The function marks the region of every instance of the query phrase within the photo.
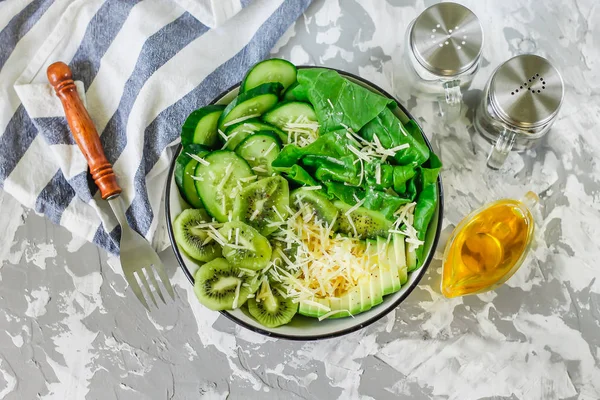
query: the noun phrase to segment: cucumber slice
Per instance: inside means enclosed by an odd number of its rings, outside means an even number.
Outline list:
[[[339,210],[330,202],[328,198],[317,190],[308,190],[301,187],[291,192],[290,199],[293,206],[297,209],[302,209],[305,217],[307,213],[311,213],[315,218],[328,224],[334,223],[333,230],[337,230],[337,218],[339,218]]]
[[[203,157],[210,151],[205,147],[198,144],[189,144],[183,147],[183,149],[176,160],[175,170],[174,174],[176,183],[182,196],[187,203],[194,208],[198,209],[203,207],[201,200],[197,193],[194,179],[191,177],[195,174],[195,170],[198,163],[192,156]]]
[[[181,141],[183,145],[194,143],[197,144],[201,144],[213,148],[217,145],[218,141],[217,124],[220,117],[226,106],[220,105],[210,105],[194,111],[188,117],[182,126]]]
[[[274,133],[280,140],[283,144],[287,142],[287,134],[276,127],[266,123],[258,119],[250,119],[231,126],[226,129],[226,134],[229,139],[227,141],[227,149],[234,151],[239,144],[246,138],[256,132],[261,131],[269,131]]]
[[[225,109],[219,119],[218,126],[220,130],[225,131],[227,127],[236,123],[250,116],[260,116],[275,106],[279,100],[279,96],[283,88],[280,83],[265,83],[246,92],[239,94]]]
[[[240,268],[244,268],[252,270],[259,270],[265,267],[269,264],[272,254],[272,249],[268,240],[254,228],[240,221],[226,222],[218,232],[225,241],[222,252],[224,257],[233,265]]]
[[[198,163],[195,172],[196,179],[195,183],[196,189],[208,213],[220,222],[224,222],[228,220],[233,208],[234,201],[240,191],[241,179],[254,175],[246,161],[231,151],[223,151],[212,152],[204,158],[205,163]]]
[[[239,219],[256,228],[262,235],[267,236],[276,231],[279,227],[281,222],[285,221],[289,214],[288,210],[289,206],[289,187],[286,179],[278,175],[262,179],[247,186],[236,199],[235,202],[233,215],[235,219]]]
[[[281,147],[281,143],[278,137],[274,135],[271,131],[260,131],[244,139],[236,148],[235,152],[246,160],[256,174],[260,176],[270,176],[274,173],[271,164],[279,155]]]
[[[259,86],[259,85],[270,82],[277,82],[283,85],[284,90],[294,83],[296,81],[297,71],[295,66],[288,61],[276,58],[263,61],[256,64],[250,69],[244,78],[241,85],[241,91],[245,92]]]
[[[318,122],[316,114],[313,108],[310,104],[296,101],[288,102],[281,103],[263,116],[264,121],[281,129],[285,130],[287,123],[301,122],[304,123]]]

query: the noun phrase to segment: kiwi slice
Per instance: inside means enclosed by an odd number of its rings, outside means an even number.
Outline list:
[[[266,327],[271,328],[277,327],[289,323],[298,310],[298,303],[294,303],[290,297],[284,297],[282,293],[286,292],[281,286],[277,285],[270,286],[268,281],[264,280],[261,288],[256,297],[248,299],[248,311],[257,321]]]
[[[269,264],[272,254],[272,250],[269,241],[254,228],[240,221],[226,222],[218,231],[225,241],[222,252],[224,257],[235,266],[252,270],[261,270]]]
[[[234,218],[238,219],[256,228],[262,235],[267,236],[276,231],[279,227],[278,223],[285,221],[289,214],[289,188],[287,180],[280,176],[274,176],[262,179],[247,186],[235,200],[233,214]]]
[[[299,188],[291,192],[290,197],[291,202],[295,208],[303,211],[303,217],[307,214],[312,214],[316,220],[330,224],[334,222],[333,230],[335,231],[338,225],[339,211],[329,200],[325,195],[316,190],[308,190],[304,188]]]
[[[341,201],[336,201],[332,204],[340,211],[339,219],[338,232],[354,236],[356,236],[361,239],[372,238],[374,239],[378,236],[387,237],[388,231],[392,226],[391,222],[387,220],[383,214],[379,212],[360,207],[353,211],[348,215],[345,214],[352,207]],[[351,225],[349,218],[353,219]]]
[[[176,217],[173,223],[173,229],[176,242],[183,251],[191,257],[199,261],[207,262],[221,256],[221,247],[214,241],[208,239],[207,228],[200,225],[213,221],[204,209],[186,209]]]
[[[289,265],[289,264],[284,258],[284,256],[293,263],[295,263],[297,256],[299,245],[298,243],[294,242],[287,243],[280,240],[271,240],[270,242],[272,250],[271,262],[275,265],[284,269],[291,274],[296,277],[300,275],[302,271],[300,268],[295,268]]]
[[[238,268],[231,265],[224,258],[217,258],[205,264],[196,272],[195,279],[194,291],[201,304],[214,311],[238,308],[245,303],[249,295],[255,292],[259,286],[259,282],[255,275],[244,274],[244,272]]]

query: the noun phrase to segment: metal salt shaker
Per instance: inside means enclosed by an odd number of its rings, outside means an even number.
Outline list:
[[[483,42],[483,31],[479,20],[471,10],[459,4],[447,2],[436,4],[426,9],[409,25],[406,35],[406,53],[405,58],[414,88],[422,95],[432,95],[439,98],[441,110],[447,119],[451,120],[459,116],[462,103],[462,91],[469,87],[479,67]]]
[[[515,57],[500,65],[493,73],[484,90],[482,99],[475,113],[475,127],[481,135],[494,144],[488,158],[487,166],[493,169],[499,169],[507,157],[511,149],[522,151],[533,148],[539,144],[556,119],[564,97],[564,85],[560,73],[547,59],[533,54],[523,54]]]

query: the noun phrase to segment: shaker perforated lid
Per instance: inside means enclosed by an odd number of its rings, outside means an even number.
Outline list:
[[[411,49],[417,60],[424,68],[434,74],[444,76],[455,76],[471,68],[479,59],[483,45],[483,32],[480,22],[474,13],[467,8],[459,4],[447,2],[433,5],[421,13],[415,20],[410,33],[410,43]]]
[[[558,112],[562,103],[564,93],[563,80],[557,69],[545,58],[531,54],[525,54],[514,57],[503,64],[492,75],[490,86],[490,103],[502,119],[514,126],[525,129],[537,127],[545,124],[554,118]]]

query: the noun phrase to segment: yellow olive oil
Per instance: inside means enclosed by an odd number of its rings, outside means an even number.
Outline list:
[[[525,204],[516,200],[505,199],[493,203],[476,211],[465,218],[454,231],[446,247],[443,266],[442,287],[442,293],[447,297],[453,297],[478,293],[493,289],[506,281],[518,269],[529,247],[533,233],[534,223],[532,215]],[[535,198],[529,198],[535,204],[537,196],[531,193]]]

